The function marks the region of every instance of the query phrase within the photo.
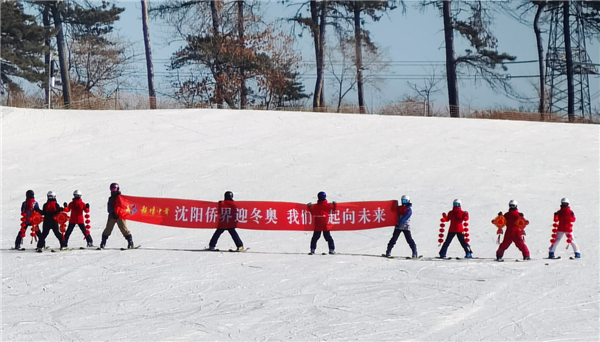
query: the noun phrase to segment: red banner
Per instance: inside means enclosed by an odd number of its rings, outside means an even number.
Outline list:
[[[312,205],[284,202],[244,201],[227,201],[213,202],[192,200],[138,197],[121,195],[123,209],[119,214],[123,219],[152,224],[184,228],[209,229],[224,228],[222,229],[235,228],[263,230],[311,231],[318,230],[338,231],[343,230],[360,230],[394,226],[397,222],[397,210],[398,204],[396,200],[383,201],[333,203],[317,203]]]

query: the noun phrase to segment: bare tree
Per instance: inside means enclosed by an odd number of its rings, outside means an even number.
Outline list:
[[[414,83],[408,82],[409,87],[410,87],[416,92],[417,96],[422,98],[424,101],[424,108],[425,106],[424,115],[429,117],[431,113],[430,110],[431,107],[430,102],[431,95],[441,90],[439,84],[443,79],[436,75],[436,68],[434,67],[431,71],[430,76],[424,79],[420,85]]]

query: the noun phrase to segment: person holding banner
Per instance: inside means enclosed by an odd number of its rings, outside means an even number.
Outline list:
[[[385,257],[391,257],[391,252],[399,237],[400,233],[404,232],[405,238],[412,252],[412,258],[418,258],[417,247],[415,242],[411,235],[410,226],[410,219],[412,215],[412,204],[408,195],[403,195],[401,199],[402,204],[398,209],[398,221],[395,227],[393,235],[389,242],[386,250]]]
[[[125,239],[127,240],[128,244],[127,248],[132,249],[136,248],[133,242],[131,234],[127,227],[126,220],[120,217],[120,213],[124,211],[125,207],[122,202],[120,197],[121,195],[119,184],[113,182],[110,186],[111,195],[108,200],[107,205],[108,217],[106,227],[102,234],[102,240],[100,245],[100,249],[104,249],[108,238],[111,234],[115,224],[117,225]]]
[[[233,222],[233,226],[229,227],[229,222],[224,222],[222,219],[220,222],[221,227],[218,228],[214,233],[209,243],[207,250],[218,251],[216,247],[219,237],[227,230],[231,236],[236,246],[236,250],[230,250],[233,251],[244,251],[243,243],[237,232],[235,228],[235,222]],[[227,208],[231,208],[235,210],[235,208],[233,205],[233,193],[230,191],[226,191],[224,194],[224,201],[223,206]],[[235,211],[232,216],[235,217]],[[221,208],[221,202],[219,202]]]
[[[308,203],[308,208],[314,220],[314,226],[315,230],[312,237],[310,245],[310,251],[309,255],[314,255],[317,246],[317,242],[320,238],[322,233],[328,244],[329,250],[329,254],[335,254],[335,247],[333,238],[332,238],[327,226],[329,221],[330,211],[335,210],[336,202],[329,204],[327,201],[325,192],[322,191],[317,194],[318,201],[316,204]]]

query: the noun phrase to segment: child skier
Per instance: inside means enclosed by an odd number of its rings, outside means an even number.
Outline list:
[[[86,228],[84,224],[84,212],[87,213],[89,212],[89,203],[84,203],[81,198],[82,192],[76,189],[73,194],[74,198],[70,204],[64,203],[65,208],[64,211],[67,212],[71,212],[69,220],[69,224],[67,228],[66,232],[64,236],[64,243],[61,249],[68,249],[68,244],[69,238],[76,224],[80,228],[85,237],[87,243],[87,247],[93,247],[93,242],[92,238],[90,234],[86,234]]]
[[[569,200],[566,198],[561,199],[561,200],[561,206],[560,210],[554,213],[554,221],[559,223],[558,224],[555,241],[549,248],[549,258],[555,258],[555,252],[556,248],[564,235],[566,234],[569,242],[569,240],[574,252],[576,258],[580,258],[580,251],[578,245],[577,245],[573,236],[568,237],[573,231],[573,225],[572,223],[576,221],[575,214],[571,209],[569,205]]]
[[[43,209],[39,212],[44,216],[43,226],[37,245],[37,252],[42,252],[42,249],[46,247],[45,241],[51,229],[57,238],[62,249],[65,246],[62,233],[60,232],[58,223],[55,221],[54,216],[63,211],[63,210],[57,202],[56,195],[52,190],[47,193],[47,202],[43,205]]]
[[[329,204],[327,201],[325,192],[322,191],[317,194],[318,201],[316,204],[308,203],[308,209],[311,213],[314,220],[314,224],[315,230],[312,237],[310,245],[310,255],[312,255],[316,252],[317,243],[320,238],[322,233],[325,239],[328,243],[329,250],[329,254],[335,254],[335,245],[330,233],[327,229],[327,227],[329,220],[330,211],[335,208],[336,202]]]
[[[453,209],[447,213],[442,213],[444,221],[450,222],[448,233],[446,238],[439,253],[441,258],[445,258],[449,246],[456,235],[465,252],[465,258],[472,258],[472,251],[469,244],[465,241],[463,221],[467,221],[469,218],[468,212],[462,210],[461,203],[462,205],[461,199],[455,199],[453,202]]]
[[[410,229],[410,219],[412,215],[412,204],[408,195],[403,195],[401,198],[401,206],[398,207],[398,221],[395,227],[393,235],[388,244],[386,252],[383,256],[389,257],[391,256],[391,252],[399,237],[400,233],[404,232],[405,238],[412,251],[412,258],[418,258],[417,247],[412,237]]]
[[[209,243],[208,251],[209,250],[215,251],[218,240],[222,233],[227,230],[231,236],[235,244],[238,251],[244,251],[243,243],[236,230],[233,226],[230,228],[218,228],[214,233]],[[224,202],[230,204],[234,201],[233,198],[233,193],[230,191],[226,191],[224,194]]]
[[[15,249],[20,249],[25,232],[28,226],[32,226],[30,219],[34,211],[39,211],[39,205],[35,199],[34,190],[26,190],[26,200],[22,203],[21,210],[22,217],[26,218],[23,223],[26,225],[21,227],[15,241]]]
[[[517,225],[517,221],[522,218],[524,221],[524,214],[519,212],[517,206],[518,204],[516,200],[510,200],[509,205],[509,211],[503,215],[506,220],[506,231],[504,235],[504,238],[496,253],[496,260],[501,261],[505,251],[514,241],[516,247],[522,252],[523,260],[530,260],[530,253],[524,241],[522,228]],[[502,215],[500,211],[498,215]]]
[[[117,225],[125,239],[127,240],[128,244],[127,248],[131,249],[135,248],[130,231],[129,231],[125,220],[118,215],[125,209],[121,201],[120,196],[121,194],[119,184],[113,182],[109,187],[111,194],[108,200],[107,205],[108,217],[106,227],[102,234],[102,240],[100,246],[101,249],[105,248],[106,243],[108,238],[111,234],[115,224]]]

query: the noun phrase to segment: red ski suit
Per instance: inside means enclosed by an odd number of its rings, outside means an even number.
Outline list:
[[[554,221],[558,221],[558,226],[557,230],[560,232],[565,232],[570,233],[573,231],[573,227],[572,223],[576,221],[575,215],[572,211],[569,206],[563,207],[554,214]]]
[[[523,257],[529,257],[530,253],[523,239],[522,234],[522,229],[517,226],[516,221],[523,215],[518,212],[518,209],[514,208],[516,209],[511,209],[503,215],[506,220],[506,231],[504,235],[504,238],[498,249],[496,253],[497,258],[502,258],[506,249],[513,243],[522,253]]]
[[[86,205],[81,198],[77,198],[79,199],[75,199],[65,207],[65,212],[71,211],[69,222],[71,224],[84,224],[84,217],[83,212],[87,213],[90,211],[86,207]]]
[[[469,218],[468,212],[464,211],[459,207],[455,207],[446,215],[444,215],[444,219],[446,219],[446,222],[450,221],[449,232],[452,233],[464,233],[463,221],[467,221]]]

